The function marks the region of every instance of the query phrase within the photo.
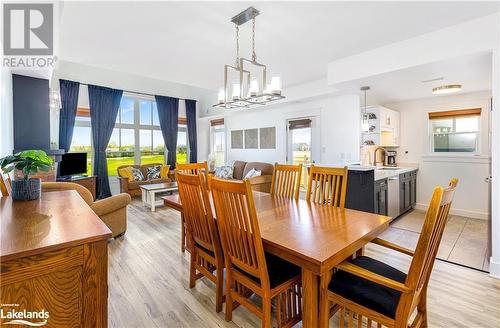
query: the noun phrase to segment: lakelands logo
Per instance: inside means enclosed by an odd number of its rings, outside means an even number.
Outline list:
[[[34,4],[19,3],[3,4],[3,46],[4,54],[3,65],[7,67],[16,68],[26,68],[31,69],[53,67],[53,4],[33,3]]]
[[[0,316],[3,325],[23,325],[35,327],[43,326],[47,324],[49,317],[49,312],[43,309],[40,311],[29,311],[25,310],[18,311],[14,309],[5,310],[2,308],[0,308]],[[18,304],[2,304],[1,307],[10,307],[19,306]]]

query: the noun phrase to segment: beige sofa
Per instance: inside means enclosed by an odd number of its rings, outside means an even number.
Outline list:
[[[127,206],[131,201],[130,195],[123,193],[100,200],[94,201],[92,194],[88,189],[78,184],[69,182],[42,182],[42,192],[46,192],[68,190],[76,190],[83,199],[108,227],[112,232],[112,237],[118,237],[124,234],[127,228]]]
[[[272,177],[274,169],[274,165],[268,163],[258,162],[253,162],[235,161],[233,165],[233,178],[238,180],[242,180],[249,171],[253,168],[261,171],[261,176],[255,177],[249,179],[253,190],[258,191],[265,192],[269,193],[271,187]]]
[[[166,179],[164,178],[148,180],[136,181],[129,181],[129,179],[120,175],[120,169],[125,168],[131,166],[140,170],[145,178],[147,178],[147,168],[154,166],[161,166],[164,164],[158,163],[151,163],[153,164],[135,165],[127,165],[119,166],[117,169],[118,176],[120,184],[120,193],[127,193],[131,196],[141,195],[140,185],[171,182],[171,179]]]

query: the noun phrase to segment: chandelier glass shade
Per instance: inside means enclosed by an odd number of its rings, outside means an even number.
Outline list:
[[[224,65],[224,86],[219,90],[217,104],[212,106],[216,108],[229,108],[250,107],[256,105],[264,105],[270,102],[285,98],[282,94],[281,78],[278,76],[273,76],[269,85],[267,82],[267,66],[258,62],[255,50],[255,17],[259,15],[259,11],[252,7],[249,8],[235,16],[230,20],[235,24],[236,30],[236,58],[235,65]],[[239,53],[239,26],[251,20],[252,22],[252,59],[240,58]],[[229,78],[230,72],[237,73],[237,80],[230,82]],[[254,71],[259,71],[258,77],[251,75]]]

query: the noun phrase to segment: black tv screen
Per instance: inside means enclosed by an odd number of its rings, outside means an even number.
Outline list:
[[[68,176],[82,174],[87,174],[87,153],[67,153],[62,155],[62,159],[59,163],[60,171],[60,176]]]

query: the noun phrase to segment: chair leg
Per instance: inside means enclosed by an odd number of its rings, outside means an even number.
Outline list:
[[[216,312],[218,313],[222,311],[222,305],[224,301],[223,288],[223,274],[224,268],[220,265],[219,264],[216,270],[216,276],[217,280],[216,285]]]
[[[190,279],[189,282],[189,287],[194,289],[196,280],[196,275],[195,258],[197,255],[193,250],[190,255],[190,270],[189,275]]]
[[[263,296],[262,300],[263,316],[262,327],[265,328],[271,328],[272,317],[271,308],[271,300],[269,296]]]
[[[422,322],[420,326],[426,328],[428,324],[427,317],[427,309],[426,302],[427,298],[426,296],[427,292],[426,287],[422,293],[420,301],[417,307],[418,312],[420,312],[422,316]]]
[[[186,246],[186,231],[185,222],[183,214],[181,214],[181,252],[185,252]]]
[[[233,286],[232,287],[232,282],[230,281],[229,272],[226,272],[226,291],[225,302],[226,306],[225,319],[228,322],[232,320],[233,302],[231,295]]]

